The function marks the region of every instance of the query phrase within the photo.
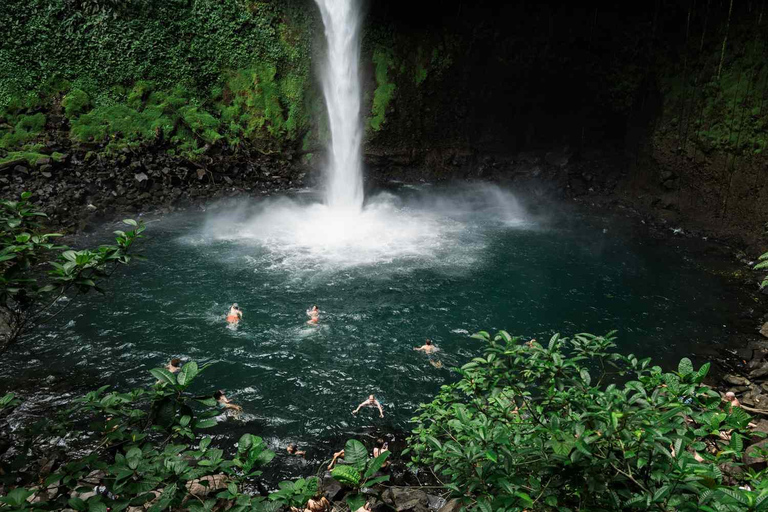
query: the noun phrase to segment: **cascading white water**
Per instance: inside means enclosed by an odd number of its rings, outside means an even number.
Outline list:
[[[326,65],[322,75],[323,89],[327,107],[331,133],[330,155],[326,172],[326,205],[335,210],[361,211],[363,199],[361,152],[362,128],[360,117],[360,80],[358,68],[359,56],[359,34],[360,20],[358,0],[316,0],[322,15],[327,43]]]
[[[315,0],[320,9],[327,39],[327,59],[321,73],[331,132],[324,205],[287,197],[259,202],[255,209],[247,207],[230,209],[225,213],[212,216],[207,222],[206,232],[219,239],[232,240],[244,245],[254,243],[266,252],[257,264],[285,268],[300,279],[307,278],[301,271],[306,270],[315,275],[319,270],[364,265],[379,265],[402,260],[419,261],[425,265],[450,264],[461,266],[471,265],[477,252],[485,243],[474,237],[477,216],[495,220],[513,228],[527,225],[525,213],[511,194],[493,188],[467,185],[463,187],[468,195],[425,193],[407,200],[385,193],[373,195],[363,210],[362,161],[361,155],[362,133],[359,64],[360,0]]]

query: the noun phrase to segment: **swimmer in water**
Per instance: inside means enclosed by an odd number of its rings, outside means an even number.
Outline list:
[[[226,318],[227,322],[232,323],[232,324],[237,323],[242,319],[243,313],[236,302],[231,306]]]
[[[304,457],[306,455],[306,451],[299,451],[297,446],[295,443],[291,443],[287,446],[286,450],[290,456],[291,455],[292,455]]]
[[[418,351],[422,351],[426,353],[427,354],[431,354],[438,350],[438,348],[434,345],[430,339],[427,339],[424,345],[420,347],[414,347],[414,350]]]
[[[315,325],[319,323],[319,310],[317,305],[315,305],[307,311],[307,314],[310,318],[310,320],[306,323],[310,325]]]
[[[369,395],[368,399],[361,403],[352,413],[354,415],[363,407],[374,407],[378,408],[380,414],[380,418],[384,418],[383,408],[379,401],[375,399],[374,395]]]
[[[181,369],[181,360],[178,358],[174,358],[167,364],[166,368],[169,372],[174,374],[180,371]]]
[[[238,413],[242,411],[242,407],[236,404],[230,402],[222,390],[219,390],[214,393],[213,397],[216,401],[219,408],[226,410],[232,410]]]

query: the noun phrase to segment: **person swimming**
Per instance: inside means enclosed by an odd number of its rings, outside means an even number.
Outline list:
[[[307,314],[310,318],[310,320],[306,323],[310,325],[315,325],[319,323],[319,309],[317,305],[315,305],[307,311]]]
[[[242,411],[242,407],[239,405],[233,403],[227,398],[222,390],[217,390],[213,395],[213,397],[216,401],[219,408],[226,410],[232,410],[238,413]]]
[[[242,319],[243,313],[236,302],[231,306],[226,318],[227,322],[232,323],[238,323]]]
[[[166,367],[166,368],[170,373],[174,373],[174,374],[180,371],[181,369],[181,360],[178,358],[174,358],[170,360],[170,361]]]
[[[287,447],[286,450],[290,456],[291,455],[292,455],[304,457],[306,455],[306,451],[302,451],[298,450],[298,446],[294,443],[290,443]]]
[[[374,407],[378,408],[381,418],[384,418],[383,408],[379,401],[375,399],[374,395],[369,395],[368,399],[361,403],[352,413],[354,415],[363,407]]]
[[[418,351],[422,351],[428,354],[434,353],[435,351],[439,350],[432,342],[430,339],[427,339],[424,345],[420,347],[414,347],[414,350]]]

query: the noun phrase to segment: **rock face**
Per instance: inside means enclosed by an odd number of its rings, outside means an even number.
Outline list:
[[[220,155],[203,163],[192,163],[181,158],[168,155],[156,148],[145,148],[142,152],[123,154],[110,160],[91,151],[86,153],[71,150],[67,159],[42,157],[34,165],[21,161],[0,168],[0,196],[13,200],[25,191],[34,192],[32,200],[48,214],[50,223],[68,231],[87,231],[91,223],[104,222],[138,212],[189,206],[196,203],[242,195],[264,195],[284,190],[305,186],[305,178],[311,169],[297,159],[289,159],[289,155],[260,155],[247,159],[230,155]],[[66,149],[53,147],[47,149],[53,151]]]
[[[383,501],[398,512],[429,512],[429,499],[427,494],[421,490],[409,488],[400,488],[394,487],[386,490],[381,497]]]
[[[750,381],[744,377],[739,376],[731,374],[728,374],[723,377],[723,381],[729,384],[736,386],[748,386],[750,383]]]

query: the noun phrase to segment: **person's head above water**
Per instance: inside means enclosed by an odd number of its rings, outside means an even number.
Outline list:
[[[382,438],[378,438],[376,442],[376,446],[377,448],[381,448],[384,446],[385,442]]]
[[[291,443],[287,446],[286,450],[287,448],[288,453],[292,454],[296,452],[298,449],[297,445],[295,443]]]
[[[181,365],[181,361],[180,358],[174,358],[170,360],[170,365],[174,367],[178,367]]]
[[[370,396],[369,394],[368,401],[370,402],[374,402],[375,400],[375,398],[373,394],[371,394]]]
[[[213,394],[213,398],[217,400],[221,400],[220,399],[225,397],[225,394],[223,390],[218,390]]]
[[[425,344],[428,346],[432,345],[432,341],[430,339],[426,339]]]
[[[238,310],[239,309],[239,305],[237,303],[233,303],[231,307],[234,309]]]

